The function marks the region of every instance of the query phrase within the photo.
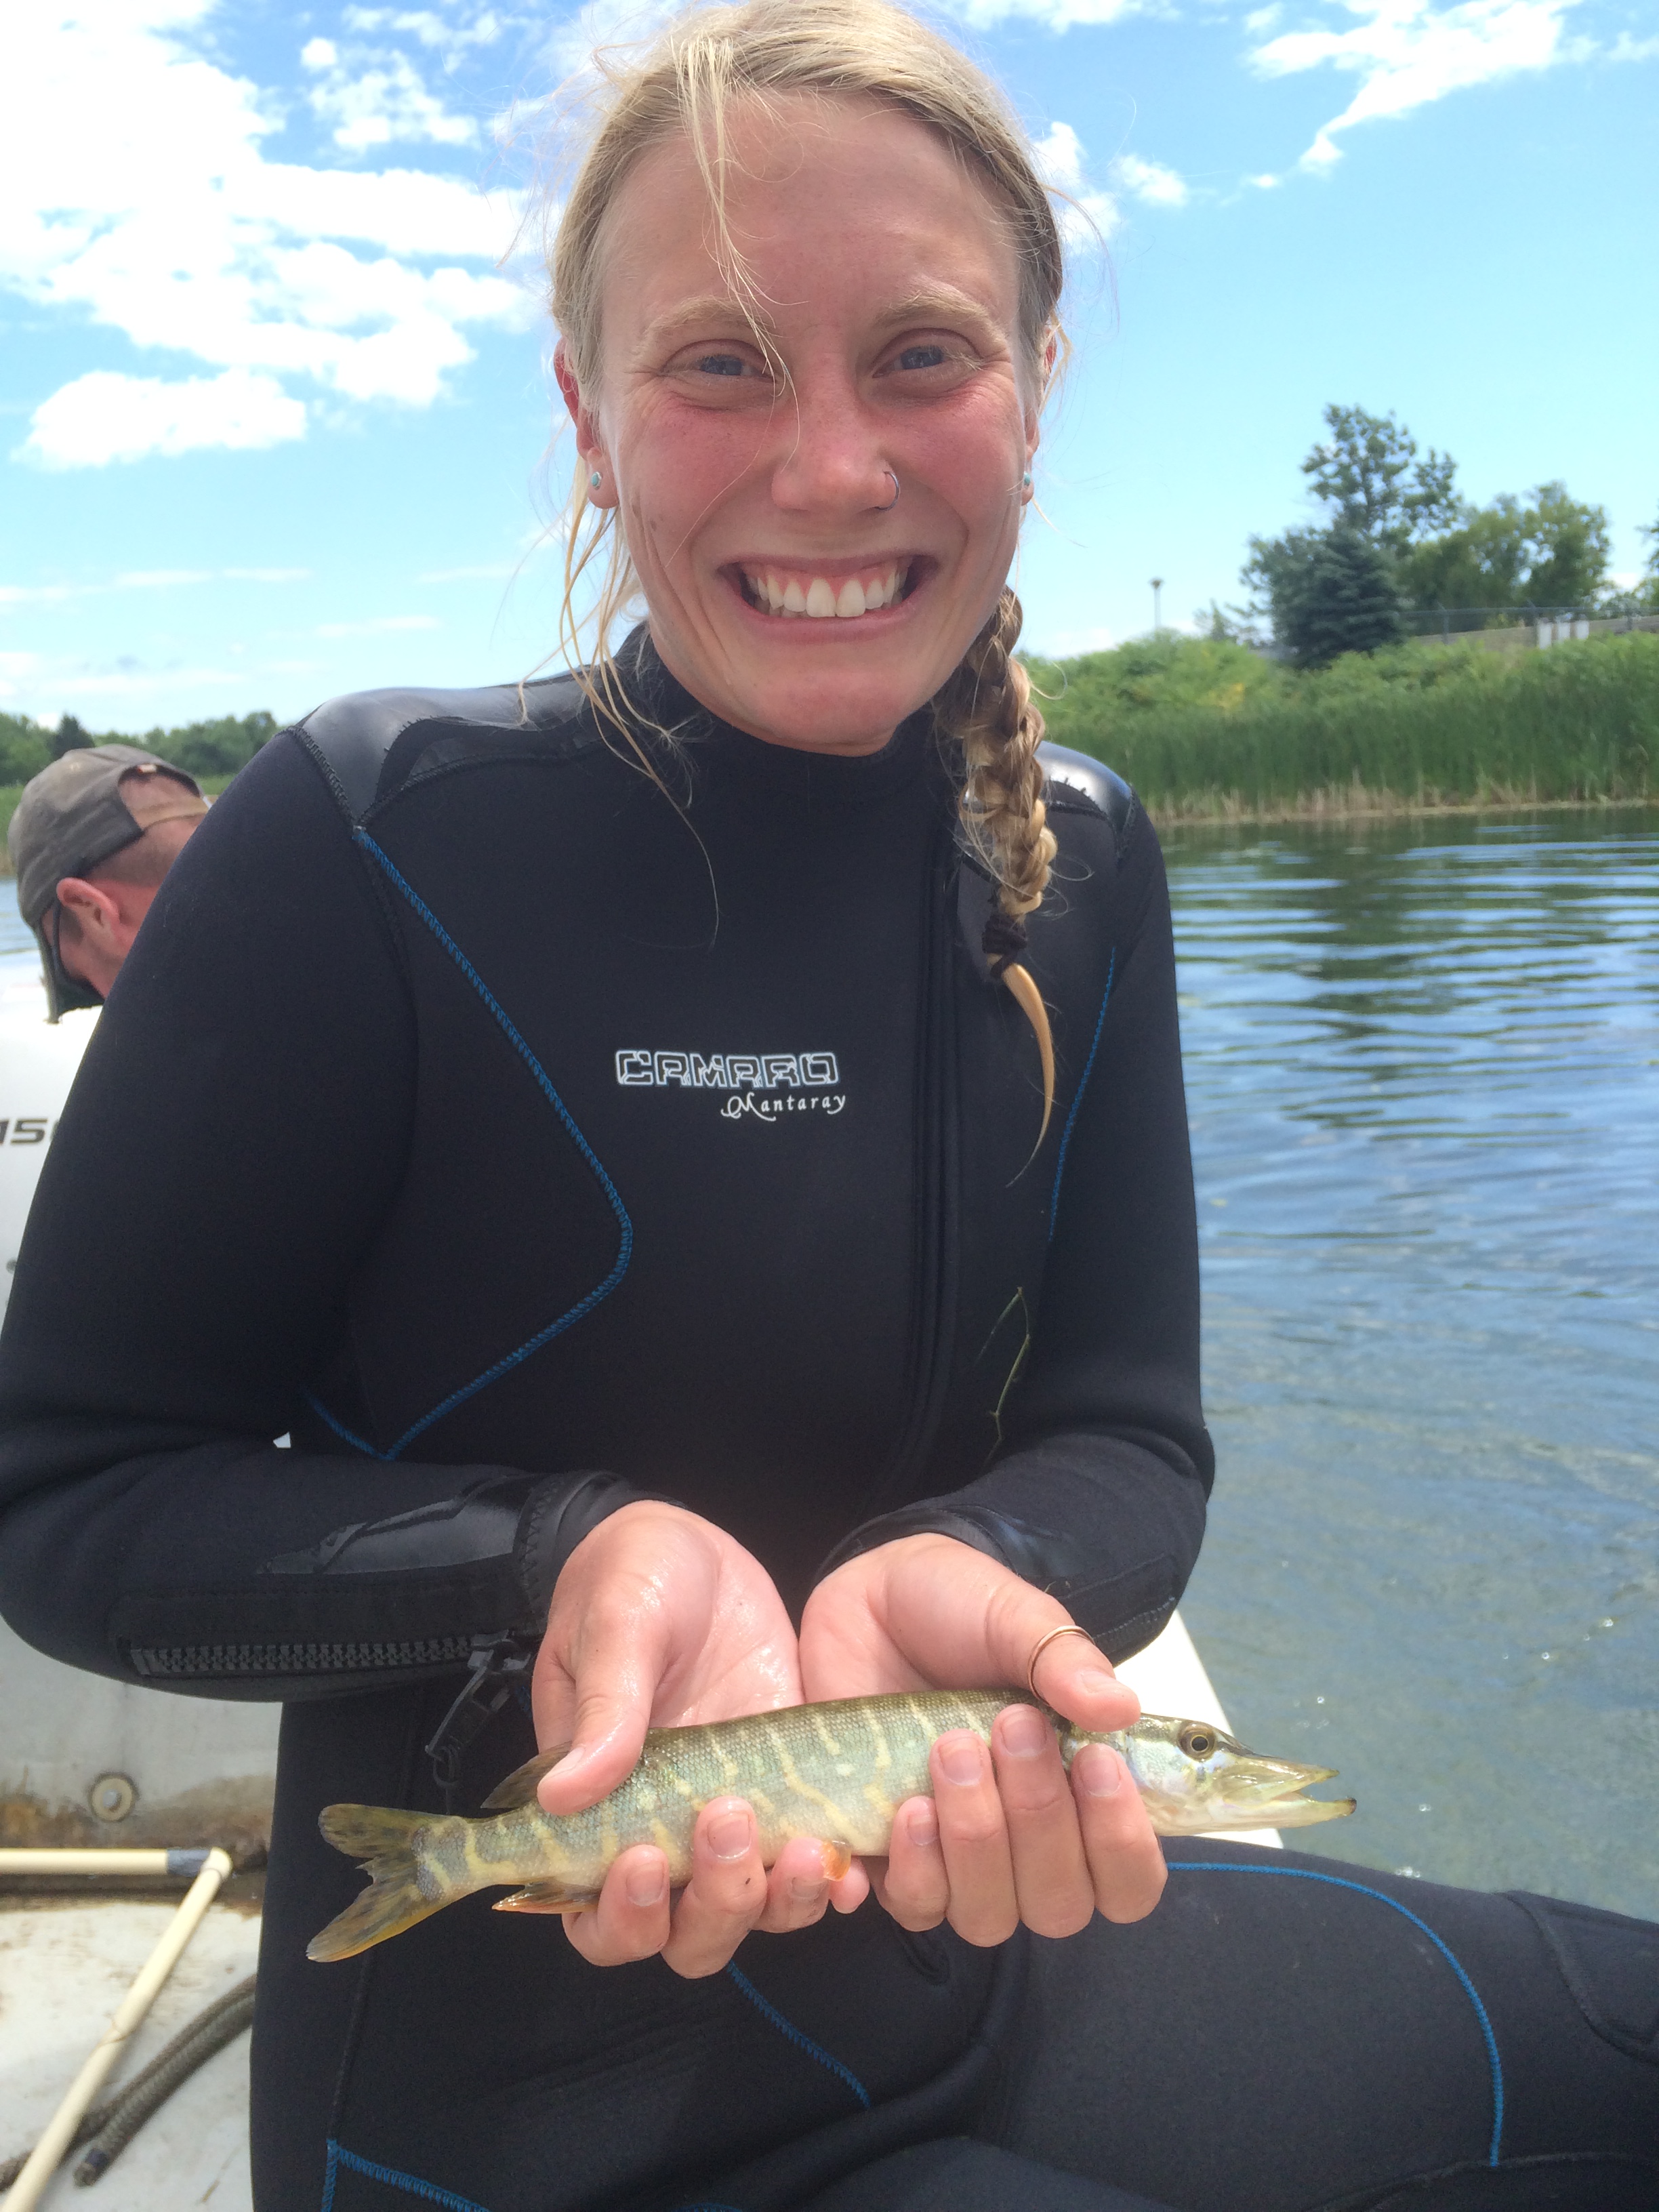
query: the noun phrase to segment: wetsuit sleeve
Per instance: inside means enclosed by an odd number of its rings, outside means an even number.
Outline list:
[[[539,1632],[559,1569],[583,1534],[638,1492],[608,1475],[379,1461],[338,1448],[307,1407],[304,1388],[340,1335],[348,1287],[403,1174],[416,1070],[415,1024],[396,939],[319,768],[291,735],[268,746],[210,814],[169,874],[100,1020],[46,1161],[21,1251],[0,1347],[0,1610],[21,1636],[56,1657],[94,1671],[218,1697],[296,1698],[433,1676],[466,1665],[479,1639]]]
[[[1214,1464],[1199,1391],[1199,1295],[1195,1212],[1178,1035],[1173,941],[1166,878],[1156,836],[1139,810],[1122,845],[1111,988],[1089,1068],[1066,1123],[1040,1314],[1024,1377],[1008,1405],[1004,1450],[985,1475],[961,1489],[911,1504],[862,1527],[832,1555],[823,1571],[851,1555],[905,1534],[934,1530],[957,1537],[1056,1595],[1115,1659],[1147,1644],[1171,1614],[1198,1555]]]

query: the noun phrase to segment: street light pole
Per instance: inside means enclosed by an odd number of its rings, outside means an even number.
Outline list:
[[[1161,633],[1161,591],[1164,579],[1161,577],[1155,577],[1150,580],[1154,600],[1154,617],[1153,631],[1155,636]]]

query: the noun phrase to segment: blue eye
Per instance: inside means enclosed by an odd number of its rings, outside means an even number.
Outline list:
[[[937,344],[921,344],[906,349],[899,356],[896,366],[906,370],[922,369],[941,365],[946,358],[945,348]]]
[[[695,364],[699,373],[723,377],[742,377],[745,364],[736,356],[714,354],[700,358]]]

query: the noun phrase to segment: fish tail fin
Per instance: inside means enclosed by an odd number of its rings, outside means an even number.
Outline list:
[[[455,1890],[433,1897],[421,1884],[421,1832],[441,1824],[432,1815],[400,1809],[343,1804],[325,1808],[318,1824],[325,1840],[346,1855],[366,1862],[371,1886],[312,1939],[307,1954],[313,1961],[344,1960],[402,1932],[455,1899]]]

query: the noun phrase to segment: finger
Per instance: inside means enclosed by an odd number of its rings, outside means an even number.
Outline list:
[[[583,1810],[597,1802],[626,1778],[641,1758],[656,1688],[669,1660],[669,1626],[659,1607],[597,1604],[584,1619],[577,1648],[568,1664],[570,1677],[570,1748],[538,1785],[538,1800],[544,1810],[557,1816]]]
[[[1039,1627],[1026,1647],[1026,1658],[1015,1679],[1026,1680],[1027,1668],[1038,1696],[1054,1710],[1088,1733],[1108,1733],[1128,1728],[1140,1717],[1139,1700],[1129,1686],[1119,1680],[1104,1656],[1087,1636],[1069,1634],[1048,1641],[1031,1665],[1029,1654],[1047,1630]]]
[[[1018,1923],[1018,1907],[1006,1821],[988,1747],[978,1736],[963,1729],[944,1735],[933,1744],[930,1762],[942,1854],[951,1893],[945,1917],[967,1942],[985,1947],[1006,1941]]]
[[[831,1881],[829,1893],[830,1905],[836,1912],[844,1915],[856,1911],[871,1894],[872,1881],[866,1864],[861,1859],[854,1858],[845,1874]]]
[[[832,1880],[848,1870],[847,1854],[811,1838],[795,1838],[787,1844],[768,1875],[766,1905],[755,1926],[769,1934],[788,1933],[817,1923],[828,1909]]]
[[[767,1908],[768,1884],[751,1808],[740,1798],[716,1799],[700,1814],[695,1836],[692,1876],[674,1909],[669,1937],[662,1953],[665,1962],[683,1977],[699,1978],[721,1971]]]
[[[1082,1746],[1073,1760],[1072,1784],[1097,1908],[1107,1919],[1121,1923],[1144,1918],[1159,1900],[1167,1876],[1165,1863],[1145,1806],[1121,1758],[1107,1745]]]
[[[993,1729],[993,1760],[1007,1831],[1020,1920],[1039,1935],[1057,1937],[1076,1933],[1092,1919],[1097,1897],[1072,1790],[1053,1728],[1034,1707],[1022,1705],[1010,1707],[999,1715]]]
[[[570,1941],[586,1960],[597,1966],[619,1965],[660,1952],[668,1938],[671,1926],[669,1874],[665,1855],[655,1845],[640,1845],[621,1854],[608,1872],[595,1908],[568,1917],[564,1924]]]
[[[940,1845],[937,1808],[930,1797],[915,1797],[901,1805],[896,1816],[886,1867],[878,1869],[874,1883],[878,1901],[902,1927],[915,1932],[935,1927],[945,1918],[950,1899],[950,1884]]]

